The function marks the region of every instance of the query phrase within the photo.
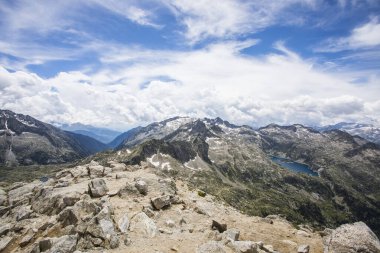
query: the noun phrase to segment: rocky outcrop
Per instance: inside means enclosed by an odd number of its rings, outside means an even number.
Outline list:
[[[380,242],[376,235],[372,231],[365,223],[361,222],[355,222],[357,223],[343,225],[332,231],[330,235],[326,236],[324,239],[324,245],[325,243],[324,252],[326,253],[343,252],[352,253],[356,252],[371,253],[380,253]]]

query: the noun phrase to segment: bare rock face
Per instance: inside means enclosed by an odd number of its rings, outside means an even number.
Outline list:
[[[88,184],[88,187],[91,197],[101,197],[105,195],[106,195],[109,190],[104,180],[105,179],[98,178],[93,180]]]
[[[328,253],[339,252],[352,253],[356,252],[369,253],[380,253],[380,242],[376,235],[372,231],[365,223],[361,222],[357,222],[352,224],[345,224],[332,231],[332,233],[324,238],[324,252]]]

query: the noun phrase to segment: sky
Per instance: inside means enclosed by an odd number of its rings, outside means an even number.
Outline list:
[[[285,0],[279,1],[257,0],[57,0],[0,0],[0,108],[30,115],[40,120],[55,124],[69,124],[78,122],[95,126],[123,130],[176,116],[222,118],[236,124],[245,124],[257,127],[272,123],[285,125],[299,123],[311,126],[334,124],[342,121],[368,123],[380,126],[380,0]]]

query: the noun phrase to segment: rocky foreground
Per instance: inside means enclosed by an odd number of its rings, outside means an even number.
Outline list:
[[[30,183],[16,183],[5,189],[0,189],[0,252],[28,252],[32,253],[47,252],[53,253],[88,252],[195,252],[199,253],[216,252],[380,252],[380,242],[374,233],[362,222],[344,225],[334,230],[328,229],[318,232],[307,226],[300,226],[296,228],[283,217],[276,215],[271,215],[265,218],[247,216],[219,201],[214,197],[196,189],[190,190],[185,181],[161,176],[156,173],[156,169],[143,162],[141,166],[127,166],[121,163],[109,162],[108,166],[103,166],[94,161],[86,165],[64,170],[45,182],[37,181]]]

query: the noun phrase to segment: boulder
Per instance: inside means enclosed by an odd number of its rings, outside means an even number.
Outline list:
[[[309,245],[300,245],[298,248],[297,253],[309,253],[310,247]]]
[[[130,226],[130,230],[152,238],[155,237],[158,232],[156,225],[153,220],[148,217],[144,212],[141,212],[137,214],[131,219]]]
[[[257,243],[250,241],[231,241],[226,245],[228,246],[234,250],[234,252],[241,253],[257,253],[258,251],[258,247]]]
[[[223,238],[228,240],[237,241],[238,241],[240,235],[240,231],[236,229],[232,228],[233,229],[229,229],[223,232]]]
[[[108,190],[109,191],[107,186],[104,180],[102,179],[93,179],[88,185],[89,195],[90,193],[91,197],[101,197],[107,194]]]
[[[223,253],[227,252],[223,249],[223,247],[221,243],[216,241],[210,241],[201,245],[197,248],[196,253]]]
[[[75,225],[80,221],[80,217],[76,210],[72,207],[66,207],[62,212],[58,214],[58,218],[57,220],[61,222],[63,226],[74,225]]]
[[[77,243],[78,237],[77,233],[74,235],[65,235],[60,237],[52,238],[45,238],[39,242],[39,248],[40,252],[51,253],[71,253],[75,251]]]
[[[138,190],[140,194],[145,195],[147,195],[148,191],[148,186],[146,182],[140,179],[139,179],[135,182],[135,186],[137,190]]]
[[[119,219],[118,224],[119,230],[123,233],[127,233],[129,226],[129,221],[128,214],[126,213]]]
[[[161,208],[167,207],[171,205],[171,196],[169,195],[166,195],[157,197],[151,199],[151,202],[154,208],[158,210],[163,209]]]
[[[220,234],[221,233],[222,233],[227,230],[227,224],[222,224],[214,220],[212,220],[212,223],[211,228],[214,230],[218,230]]]
[[[332,233],[324,238],[324,252],[328,253],[333,252],[344,252],[349,253],[353,252],[372,253],[380,253],[380,242],[376,235],[372,231],[365,223],[361,222],[357,222],[352,224],[345,224],[332,231]]]

